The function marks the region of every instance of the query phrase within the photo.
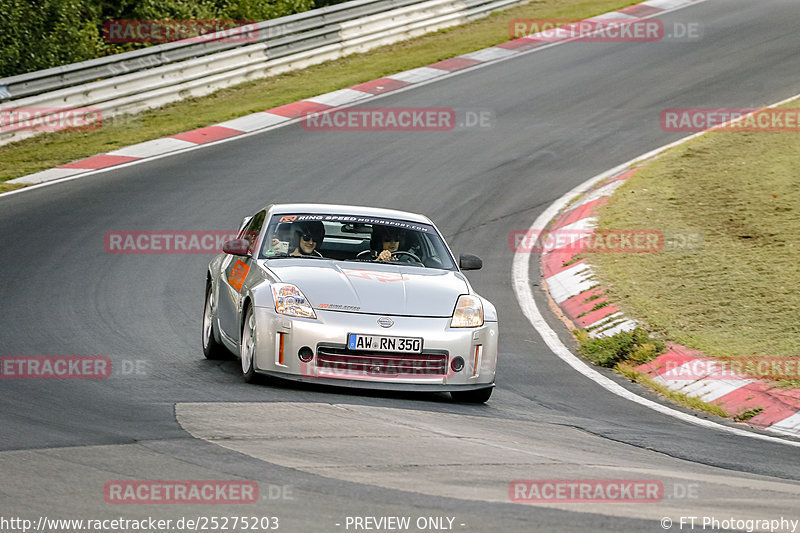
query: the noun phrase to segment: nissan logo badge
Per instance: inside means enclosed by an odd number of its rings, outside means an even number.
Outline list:
[[[390,318],[386,317],[380,317],[377,322],[380,326],[384,328],[388,328],[394,325],[394,323]]]

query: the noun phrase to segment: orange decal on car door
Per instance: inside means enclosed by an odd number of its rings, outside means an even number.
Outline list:
[[[241,260],[237,260],[229,276],[228,280],[231,286],[237,290],[237,291],[241,291],[242,286],[249,271],[250,266],[245,263]]]

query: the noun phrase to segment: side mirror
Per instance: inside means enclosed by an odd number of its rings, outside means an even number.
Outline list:
[[[248,256],[248,250],[250,243],[248,239],[234,239],[224,243],[222,249],[224,253],[237,256]]]
[[[461,254],[459,258],[459,266],[461,270],[478,270],[482,268],[483,264],[482,260],[478,257],[474,255],[468,254]]]

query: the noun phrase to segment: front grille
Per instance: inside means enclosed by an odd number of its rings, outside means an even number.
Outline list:
[[[442,376],[446,374],[449,354],[445,351],[425,351],[419,354],[372,352],[353,351],[344,347],[318,346],[317,350],[316,365],[319,370],[333,372],[339,374],[349,374],[380,377],[387,377],[400,376],[406,377],[421,376]]]

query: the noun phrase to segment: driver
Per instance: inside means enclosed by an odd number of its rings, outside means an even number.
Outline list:
[[[374,226],[371,238],[370,246],[377,260],[382,261],[386,261],[397,260],[397,257],[392,256],[393,253],[398,251],[405,235],[402,229],[384,226]]]
[[[322,257],[321,253],[316,249],[321,245],[325,235],[324,224],[320,221],[301,221],[293,224],[292,230],[295,236],[294,243],[296,243],[296,248],[289,254],[293,256],[309,256]]]

